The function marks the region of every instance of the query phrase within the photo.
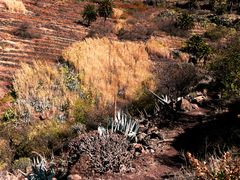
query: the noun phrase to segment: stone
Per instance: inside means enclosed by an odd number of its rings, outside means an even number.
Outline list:
[[[185,111],[186,112],[194,110],[193,109],[192,105],[188,100],[183,98],[181,102],[181,110]]]
[[[197,104],[193,103],[191,105],[193,109],[197,110],[198,108],[199,110],[199,106]]]
[[[198,96],[193,99],[197,101],[196,102],[200,103],[204,101],[206,98],[205,97],[201,95],[202,96]]]
[[[70,180],[82,180],[82,177],[77,174],[72,174],[74,175],[69,175],[67,179]]]
[[[138,140],[141,141],[148,135],[144,133],[140,133],[138,136]]]

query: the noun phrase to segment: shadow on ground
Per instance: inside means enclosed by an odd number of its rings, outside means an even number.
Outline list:
[[[204,158],[208,155],[214,153],[218,154],[222,152],[230,149],[234,147],[240,147],[240,118],[238,118],[237,114],[240,114],[240,101],[233,103],[229,106],[230,111],[227,113],[208,117],[206,121],[198,124],[191,128],[186,129],[184,133],[178,136],[175,140],[172,145],[177,151],[190,152],[199,158]]]

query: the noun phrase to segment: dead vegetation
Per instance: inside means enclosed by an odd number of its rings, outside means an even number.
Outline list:
[[[240,175],[240,161],[239,154],[235,154],[235,153],[229,151],[224,153],[222,157],[213,156],[210,156],[208,160],[203,162],[194,157],[191,153],[187,153],[187,157],[196,172],[196,177],[202,179],[206,180],[209,179],[209,180],[222,179],[228,180],[235,179],[239,179]]]
[[[10,12],[17,13],[21,13],[26,14],[27,12],[27,10],[25,6],[21,0],[3,0],[4,3],[6,7]]]

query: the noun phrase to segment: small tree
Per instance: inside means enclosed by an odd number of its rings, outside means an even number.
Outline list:
[[[90,4],[89,4],[85,6],[83,11],[82,14],[83,19],[86,23],[88,27],[91,23],[92,22],[96,21],[97,17],[97,13],[95,9],[95,6]]]
[[[179,17],[178,18],[176,23],[176,27],[180,28],[181,29],[188,30],[193,28],[194,26],[194,18],[190,15],[186,13],[184,13]]]
[[[200,36],[195,35],[193,36],[186,42],[186,46],[183,48],[183,52],[184,51],[196,57],[196,60],[199,61],[204,58],[205,58],[210,54],[212,50],[208,44],[206,43],[205,42]]]
[[[113,11],[113,7],[112,0],[101,0],[103,1],[99,2],[98,12],[99,16],[104,18],[104,24],[106,20],[106,19],[112,15]]]
[[[226,49],[220,50],[217,55],[216,60],[212,63],[211,70],[213,70],[215,76],[218,83],[219,82],[221,86],[222,84],[223,91],[223,95],[229,97],[239,97],[240,95],[240,40],[237,38],[231,42]]]

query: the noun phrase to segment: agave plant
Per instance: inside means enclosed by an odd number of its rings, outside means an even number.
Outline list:
[[[122,134],[130,140],[132,140],[134,137],[136,141],[136,137],[139,127],[139,126],[136,120],[119,110],[114,118],[110,118],[107,129],[100,125],[98,128],[98,132],[100,136],[104,136],[108,135],[109,131],[111,133],[120,133]]]
[[[48,166],[47,162],[45,158],[39,154],[35,152],[32,153],[35,155],[32,159],[32,172],[30,174],[26,174],[22,173],[28,180],[49,180],[53,179],[53,178],[55,174],[53,167],[48,167]]]

